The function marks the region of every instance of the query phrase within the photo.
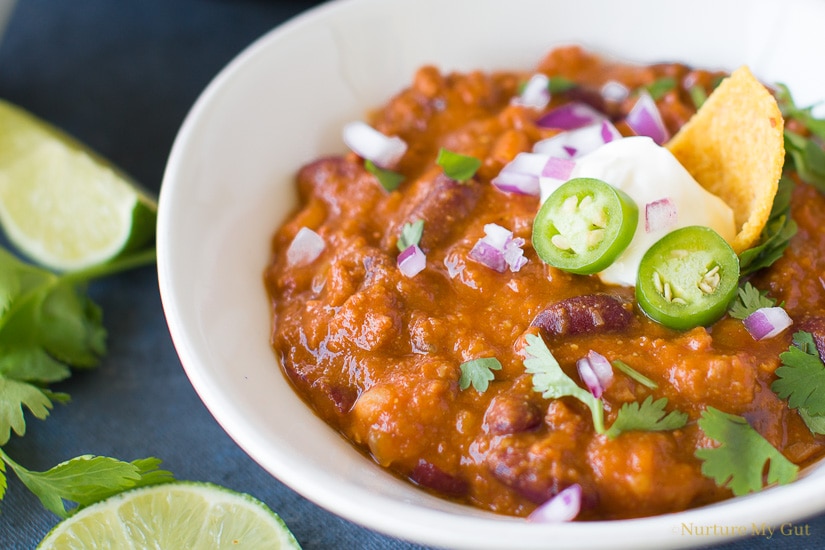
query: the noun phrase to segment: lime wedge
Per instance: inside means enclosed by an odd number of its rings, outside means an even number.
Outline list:
[[[38,545],[38,549],[94,550],[99,549],[235,549],[300,549],[299,545],[280,517],[259,501],[250,496],[208,483],[174,482],[130,490],[87,507],[57,525]]]
[[[103,263],[127,251],[138,249],[154,237],[156,203],[124,174],[76,140],[31,114],[7,102],[0,100],[0,222],[9,240],[25,255],[44,266],[60,271],[74,271]]]

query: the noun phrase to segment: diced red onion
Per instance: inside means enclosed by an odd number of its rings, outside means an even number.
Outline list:
[[[515,104],[533,108],[540,110],[545,108],[548,104],[550,100],[549,79],[545,74],[538,73],[533,75],[527,83],[519,96],[513,99],[513,103]]]
[[[562,132],[549,138],[535,142],[533,149],[533,153],[543,154],[552,157],[570,159],[574,159],[593,151],[605,144],[622,136],[609,120],[603,120],[599,122],[573,130]]]
[[[503,272],[509,267],[512,272],[517,272],[526,264],[527,260],[523,255],[523,247],[525,243],[524,238],[514,238],[512,232],[501,226],[492,223],[484,225],[485,235],[477,241],[469,253],[470,258],[486,266],[499,272]]]
[[[665,229],[674,228],[678,221],[678,217],[677,206],[671,199],[666,197],[646,204],[645,209],[645,232],[650,233]]]
[[[550,157],[542,170],[540,175],[543,177],[566,181],[570,178],[571,173],[576,164],[573,160],[554,157]]]
[[[400,270],[406,277],[413,277],[422,271],[426,265],[426,257],[425,255],[418,245],[411,245],[401,252],[397,258],[397,263]]]
[[[611,80],[605,83],[600,90],[601,97],[606,101],[617,103],[624,101],[629,96],[629,92],[628,88],[619,82]]]
[[[594,124],[605,119],[605,115],[585,103],[575,102],[569,102],[551,111],[540,118],[536,122],[537,126],[545,128],[556,128],[564,130],[573,130]]]
[[[382,168],[391,168],[402,158],[407,149],[407,142],[396,136],[390,138],[362,121],[354,121],[345,125],[343,129],[343,141],[351,150],[361,157],[371,161],[376,165]]]
[[[547,155],[523,152],[517,155],[512,161],[505,165],[499,173],[491,182],[495,186],[502,191],[528,195],[539,195],[539,178],[549,158]]]
[[[578,360],[576,364],[580,378],[594,397],[600,398],[613,379],[613,373],[612,366],[606,358],[597,352],[590,350],[588,355]]]
[[[627,124],[637,135],[650,137],[656,143],[661,145],[667,141],[669,137],[669,132],[665,126],[655,102],[648,92],[641,92],[634,106],[628,114],[625,120]]]
[[[756,310],[743,320],[744,325],[753,338],[758,341],[776,336],[792,325],[793,321],[782,307],[765,307]]]
[[[470,258],[500,273],[506,271],[506,260],[505,262],[503,251],[482,240],[478,240],[469,253]]]
[[[572,521],[579,513],[581,508],[582,494],[582,489],[579,484],[575,483],[566,488],[550,499],[535,509],[527,518],[528,521],[542,523],[559,523]]]
[[[293,239],[287,251],[287,262],[289,266],[300,266],[308,264],[312,262],[319,257],[325,247],[325,243],[322,237],[308,227],[301,227]]]

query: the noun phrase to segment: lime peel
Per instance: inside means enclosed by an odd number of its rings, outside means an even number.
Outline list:
[[[157,205],[151,197],[126,175],[80,142],[21,108],[0,100],[0,223],[9,239],[21,252],[41,265],[60,271],[74,271],[100,264],[149,244],[154,236]]]
[[[129,490],[85,508],[57,525],[36,547],[41,550],[72,548],[91,550],[102,548],[177,548],[288,549],[300,549],[300,545],[281,518],[264,504],[250,495],[236,492],[211,483],[180,481]]]

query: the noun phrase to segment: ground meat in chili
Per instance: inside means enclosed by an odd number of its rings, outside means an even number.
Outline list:
[[[680,511],[732,496],[703,475],[694,450],[709,443],[694,422],[709,405],[743,417],[788,458],[802,466],[823,455],[825,444],[769,389],[781,354],[790,344],[791,333],[756,343],[739,321],[726,317],[711,327],[680,332],[667,329],[646,318],[634,304],[633,289],[605,285],[595,276],[570,275],[543,264],[528,244],[524,252],[528,262],[519,272],[499,272],[467,258],[488,223],[500,224],[528,243],[539,198],[500,192],[489,182],[510,159],[556,131],[537,127],[538,111],[510,103],[529,73],[444,73],[427,66],[416,73],[411,85],[374,113],[370,123],[384,134],[401,136],[410,147],[397,168],[407,179],[397,191],[385,192],[354,154],[319,159],[303,167],[297,177],[301,208],[274,235],[272,260],[264,275],[273,310],[272,344],[291,383],[316,413],[381,465],[437,494],[502,514],[523,516],[573,482],[582,485],[584,497],[580,519],[617,519]],[[541,333],[563,369],[574,377],[576,361],[591,350],[628,363],[659,385],[655,391],[618,372],[603,397],[608,426],[623,403],[663,397],[691,419],[683,429],[659,432],[630,431],[612,439],[595,433],[589,410],[572,398],[548,400],[532,389],[531,376],[525,373],[521,348],[527,333]],[[597,92],[606,81],[617,81],[634,90],[668,76],[677,84],[656,101],[670,132],[675,132],[695,112],[687,88],[699,84],[709,90],[720,75],[674,63],[639,67],[608,61],[573,46],[552,51],[538,66],[539,72],[576,81],[577,88],[553,97],[553,106],[573,99],[589,102],[618,121],[632,107],[633,98],[609,103]],[[807,185],[796,185],[792,213],[800,229],[783,258],[756,276],[754,282],[784,304],[791,317],[811,329],[820,346],[825,340],[825,197]],[[426,269],[410,279],[396,266],[397,239],[405,223],[425,219],[422,247],[428,257]],[[483,160],[474,179],[460,185],[444,177],[434,160],[440,147]],[[502,366],[485,392],[459,388],[460,363],[481,357],[496,357]],[[285,251],[301,227],[314,229],[327,243],[322,255],[309,265],[288,266]]]

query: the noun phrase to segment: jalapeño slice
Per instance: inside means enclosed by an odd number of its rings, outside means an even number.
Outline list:
[[[658,241],[644,254],[639,267],[636,288],[637,301],[642,310],[652,319],[670,328],[682,330],[711,324],[724,315],[731,301],[736,297],[739,278],[739,266],[738,257],[728,243],[710,227],[688,226],[671,232]]]
[[[546,200],[535,217],[532,236],[533,246],[540,258],[548,264],[563,270],[579,274],[594,274],[608,267],[630,244],[638,223],[638,208],[632,198],[622,191],[600,180],[592,178],[575,178],[560,186]]]

